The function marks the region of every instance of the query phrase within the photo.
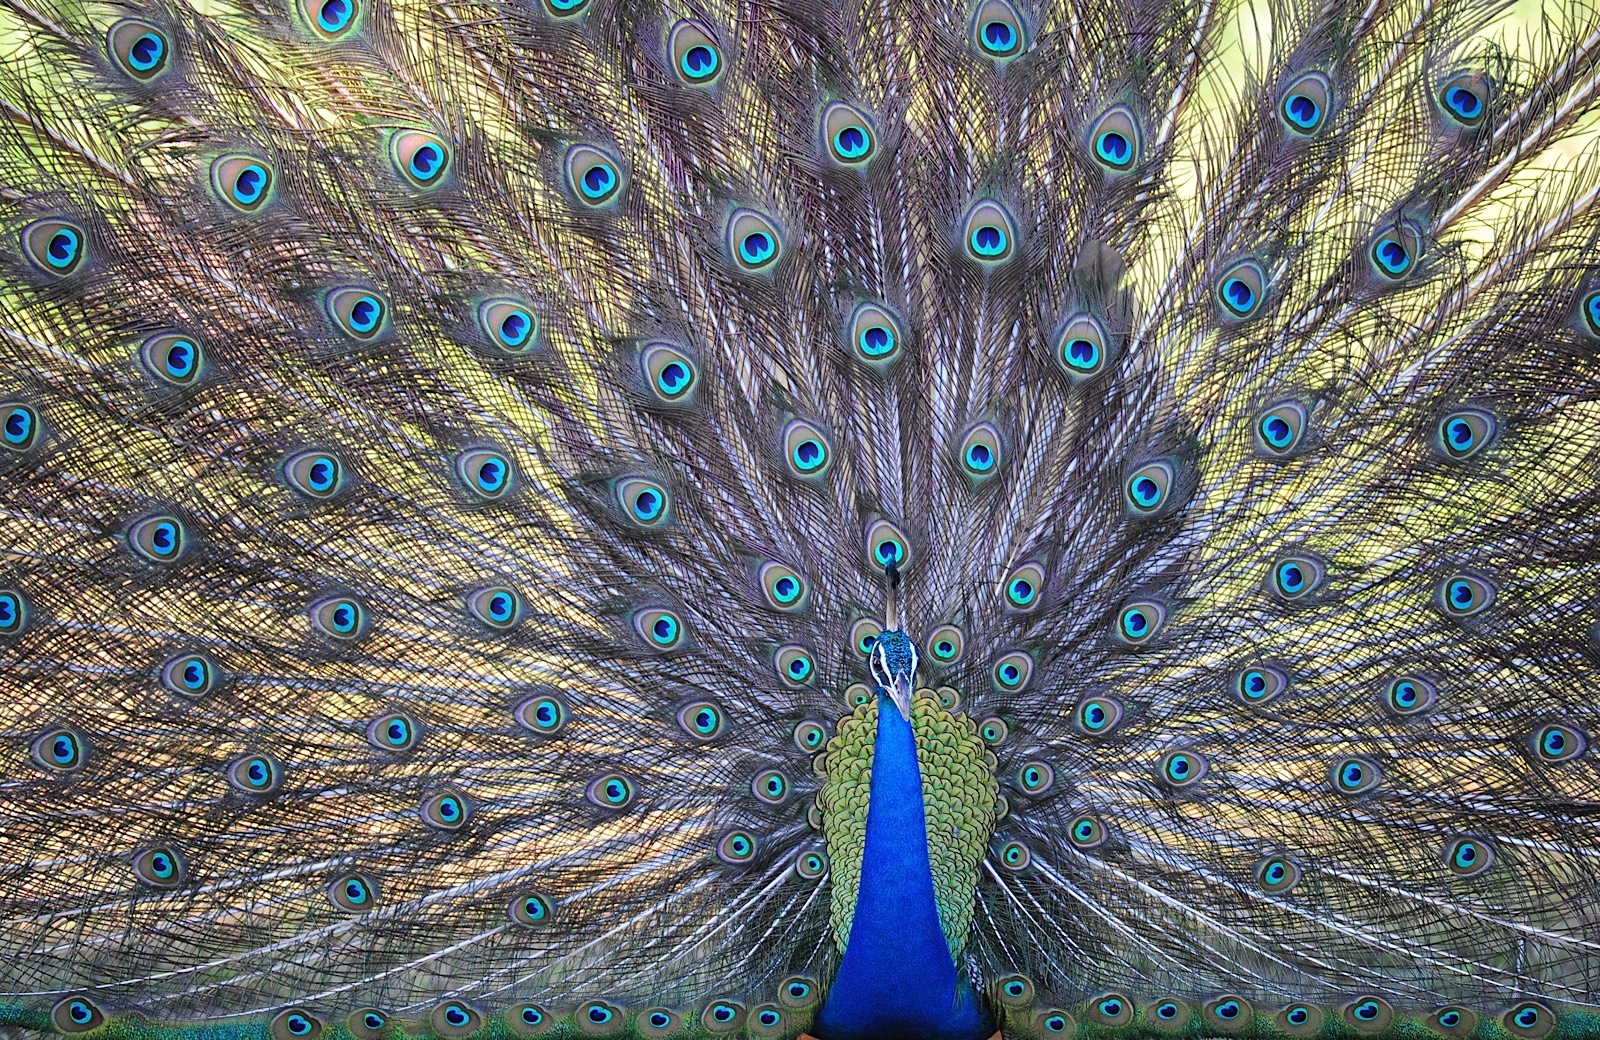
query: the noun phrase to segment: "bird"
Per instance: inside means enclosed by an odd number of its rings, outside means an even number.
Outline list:
[[[1517,22],[1485,0],[111,0],[0,0],[0,1034],[137,1040],[403,1040],[407,1037],[1220,1038],[1600,1038],[1600,214],[1600,10],[1570,2]]]

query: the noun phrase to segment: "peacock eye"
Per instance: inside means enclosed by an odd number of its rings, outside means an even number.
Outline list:
[[[1017,247],[1015,224],[1010,214],[1001,203],[992,199],[981,199],[970,208],[964,221],[962,239],[968,256],[982,264],[995,264],[1011,259],[1014,255]]]
[[[876,367],[887,366],[899,353],[903,338],[898,320],[885,308],[875,303],[863,302],[856,307],[851,316],[848,334],[849,341],[861,361]]]
[[[869,120],[861,110],[843,102],[832,102],[824,108],[821,120],[823,138],[826,146],[826,153],[834,162],[847,167],[858,167],[870,160],[875,150],[875,141]]]
[[[1327,125],[1328,112],[1333,94],[1331,80],[1321,72],[1311,71],[1295,77],[1279,93],[1279,114],[1285,127],[1294,135],[1300,137],[1314,137]]]
[[[1105,111],[1093,124],[1089,133],[1089,149],[1093,160],[1108,173],[1119,174],[1129,171],[1138,163],[1142,146],[1142,134],[1139,123],[1131,107],[1120,103]]]
[[[565,160],[567,183],[573,197],[585,207],[593,208],[606,206],[618,198],[623,186],[623,176],[620,165],[612,156],[596,147],[588,145],[575,145],[568,149]]]
[[[676,23],[669,32],[667,49],[674,71],[683,83],[693,86],[707,87],[718,79],[724,64],[721,50],[704,25],[690,20],[683,20]]]
[[[358,286],[335,288],[327,294],[324,301],[325,310],[337,329],[348,338],[360,342],[368,342],[379,338],[386,328],[388,308],[385,298],[374,290]]]
[[[767,272],[776,265],[782,254],[782,239],[774,222],[766,216],[751,209],[739,209],[729,219],[726,230],[728,247],[733,256],[736,268],[749,273]]]
[[[1026,37],[1024,24],[1017,10],[1006,0],[984,0],[978,6],[972,19],[971,30],[980,54],[1000,62],[1023,53]]]
[[[1254,259],[1244,259],[1227,268],[1217,282],[1216,295],[1223,317],[1234,322],[1243,322],[1260,315],[1264,301],[1267,282],[1266,270]]]

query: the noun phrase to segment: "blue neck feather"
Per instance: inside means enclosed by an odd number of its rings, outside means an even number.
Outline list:
[[[931,1040],[966,1040],[987,1035],[985,1017],[969,987],[958,976],[938,920],[927,842],[922,786],[913,729],[880,690],[863,863],[855,914],[844,956],[813,1032],[824,1040],[916,1037]]]

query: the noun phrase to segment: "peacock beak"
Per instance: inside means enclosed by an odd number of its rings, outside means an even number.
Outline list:
[[[908,674],[894,676],[891,684],[886,691],[899,711],[903,719],[910,721],[911,702],[913,693],[913,676]]]

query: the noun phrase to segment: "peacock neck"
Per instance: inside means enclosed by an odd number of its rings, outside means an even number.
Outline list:
[[[928,846],[922,782],[913,727],[880,689],[863,860],[854,917],[840,967],[815,1030],[824,1039],[919,1037],[961,1040],[984,1035],[982,1010],[957,974],[938,916]]]

